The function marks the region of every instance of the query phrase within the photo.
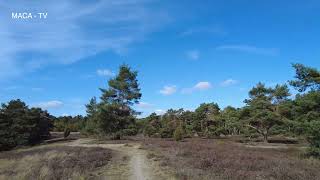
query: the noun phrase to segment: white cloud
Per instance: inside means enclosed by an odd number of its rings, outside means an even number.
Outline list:
[[[225,87],[233,85],[238,83],[238,81],[233,79],[228,79],[226,80],[222,82],[221,81],[221,86]]]
[[[273,56],[279,54],[278,49],[274,48],[262,48],[253,46],[245,45],[224,45],[216,47],[216,50],[225,50],[236,51],[250,53],[265,55],[269,55]]]
[[[158,115],[162,115],[166,112],[164,111],[166,110],[159,109],[155,110],[155,113]]]
[[[210,82],[198,82],[194,87],[194,89],[203,90],[205,90],[211,88],[211,86]]]
[[[101,76],[110,76],[108,77],[113,76],[115,75],[111,70],[105,69],[98,69],[97,72],[98,75]]]
[[[59,108],[63,106],[63,102],[55,100],[51,101],[38,103],[39,104],[35,105],[35,107],[39,107],[43,109],[52,109]]]
[[[120,54],[126,53],[127,49],[134,43],[142,41],[149,34],[157,30],[170,21],[167,10],[154,6],[153,1],[137,0],[119,0],[97,1],[83,2],[85,1],[65,1],[61,0],[55,1],[22,1],[14,0],[12,1],[1,1],[0,6],[0,67],[0,79],[4,79],[7,77],[17,76],[51,64],[69,64],[89,57],[102,52],[111,51]],[[48,12],[48,19],[41,19],[17,20],[11,18],[11,12],[27,12],[35,13],[40,12]]]
[[[211,88],[212,86],[210,82],[202,81],[203,82],[199,82],[191,88],[186,88],[182,89],[181,93],[185,94],[189,94],[195,91],[200,90],[206,90]]]
[[[67,113],[63,113],[63,114],[60,115],[62,116],[71,116]]]
[[[186,54],[189,59],[194,60],[198,60],[200,56],[200,54],[198,50],[191,50],[186,53]]]
[[[153,104],[152,104],[145,102],[139,102],[136,106],[142,109],[145,109],[153,107]]]
[[[164,95],[169,95],[174,94],[177,90],[176,86],[164,86],[163,89],[162,88],[159,92]]]

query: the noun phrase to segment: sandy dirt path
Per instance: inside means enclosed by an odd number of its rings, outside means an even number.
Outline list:
[[[123,156],[121,157],[127,157],[129,160],[129,162],[121,167],[114,163],[110,171],[112,171],[113,175],[108,177],[102,179],[118,179],[141,180],[155,180],[170,179],[174,179],[167,173],[163,172],[157,163],[152,161],[152,160],[147,158],[147,151],[140,149],[140,144],[136,143],[122,144],[106,144],[94,143],[94,140],[90,139],[79,139],[68,144],[68,146],[94,147],[98,147],[107,148],[117,152]]]

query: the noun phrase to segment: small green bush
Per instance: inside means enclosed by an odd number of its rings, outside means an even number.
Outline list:
[[[161,138],[172,138],[173,136],[173,131],[171,129],[167,128],[163,128],[161,129],[160,130],[160,134]]]
[[[120,130],[122,136],[133,136],[138,134],[138,126],[137,128],[136,124],[130,124],[127,128]]]
[[[179,126],[179,128],[178,126],[174,132],[174,139],[177,141],[181,141],[183,138],[183,130],[181,126]]]
[[[149,125],[147,125],[144,129],[143,134],[146,136],[152,137],[157,131],[153,126]]]

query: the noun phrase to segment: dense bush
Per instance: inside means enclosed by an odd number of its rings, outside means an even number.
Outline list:
[[[138,132],[138,127],[136,125],[132,124],[128,126],[129,127],[123,130],[122,131],[123,136],[133,136],[137,134]]]
[[[174,129],[168,128],[164,128],[160,129],[160,137],[163,138],[172,138],[174,133]]]
[[[307,154],[314,157],[320,158],[320,121],[314,121],[310,123],[310,127],[308,129],[308,140],[310,144],[310,146],[308,150]]]
[[[12,100],[6,104],[2,104],[0,111],[0,150],[7,150],[20,145],[26,145],[38,143],[40,141],[49,137],[50,135],[49,131],[52,127],[52,117],[45,111],[43,111],[39,108],[29,108],[25,103],[18,99],[19,100]]]
[[[176,141],[181,141],[182,140],[184,135],[183,130],[181,126],[178,126],[174,132],[174,136],[173,136]]]

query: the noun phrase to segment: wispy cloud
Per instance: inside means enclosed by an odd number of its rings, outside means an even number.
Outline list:
[[[233,79],[227,79],[223,81],[223,83],[222,81],[220,85],[223,87],[225,87],[233,85],[238,83],[238,81]]]
[[[199,90],[201,91],[210,89],[212,86],[210,82],[204,81],[200,81],[202,82],[199,82],[192,87],[190,88],[186,88],[182,89],[181,93],[182,92],[184,94],[188,94],[193,92]]]
[[[140,102],[136,105],[138,108],[145,109],[152,108],[154,105],[147,102]]]
[[[108,77],[116,75],[110,70],[106,69],[98,69],[97,72],[98,75],[101,76],[107,76]]]
[[[0,40],[0,79],[20,75],[25,72],[29,72],[47,65],[54,64],[69,64],[96,54],[101,52],[110,51],[121,54],[126,52],[131,44],[143,40],[150,33],[158,29],[168,22],[169,17],[167,12],[152,5],[153,1],[137,0],[119,0],[97,1],[90,1],[90,3],[82,1],[22,1],[2,1],[0,7]],[[16,20],[11,18],[11,12],[27,12],[35,13],[40,12],[48,12],[48,19],[42,19]]]
[[[159,92],[164,95],[170,95],[174,94],[177,90],[177,87],[174,85],[170,85],[172,86],[164,86],[163,89],[162,88]]]
[[[278,55],[279,51],[278,49],[274,48],[263,48],[254,46],[246,45],[224,45],[216,47],[216,50],[236,51],[241,52],[257,54],[265,55],[269,55],[273,56]]]
[[[211,88],[211,83],[209,82],[198,82],[194,87],[194,89],[203,90],[205,90]]]
[[[182,32],[181,32],[180,36],[182,37],[189,36],[197,34],[204,34],[209,35],[207,34],[224,35],[228,33],[222,28],[218,26],[200,26],[198,27],[191,27],[186,30]]]
[[[39,107],[43,109],[54,109],[59,108],[63,106],[63,102],[56,100],[52,100],[54,101],[41,102],[34,105],[34,107]]]
[[[155,109],[155,113],[158,115],[163,115],[166,111],[161,109],[157,109],[156,111]]]
[[[200,54],[198,50],[189,50],[191,51],[187,51],[186,56],[187,54],[188,59],[194,60],[198,60],[200,56]]]

